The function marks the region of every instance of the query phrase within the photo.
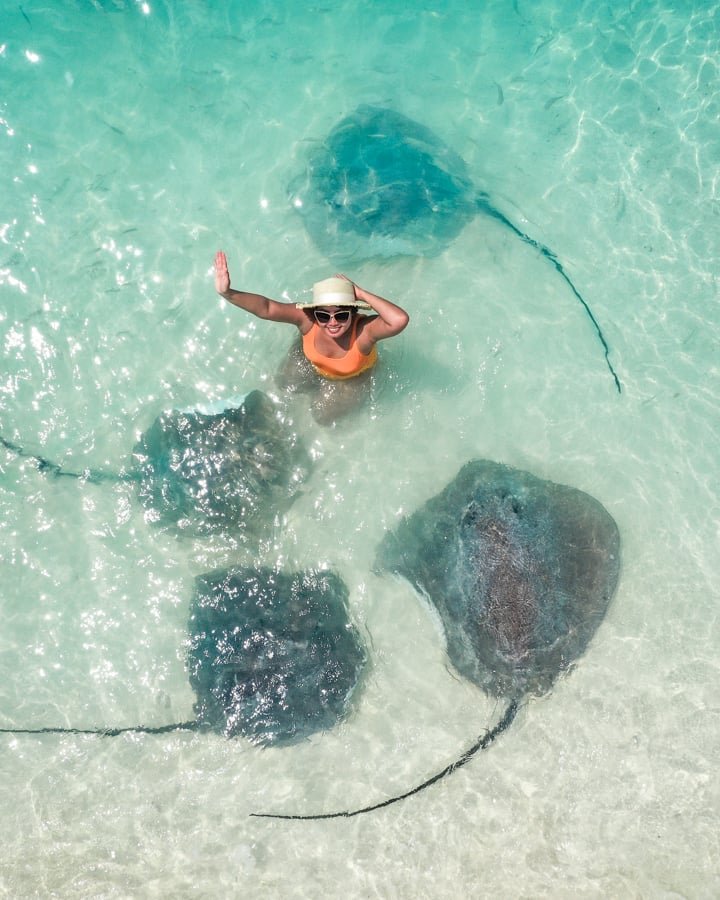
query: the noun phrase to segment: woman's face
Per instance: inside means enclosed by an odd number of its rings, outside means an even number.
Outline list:
[[[313,313],[314,319],[319,326],[324,329],[329,336],[336,339],[342,336],[350,329],[352,321],[353,309],[348,307],[331,306],[314,308]]]

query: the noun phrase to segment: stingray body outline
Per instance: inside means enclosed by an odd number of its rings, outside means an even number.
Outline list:
[[[302,441],[288,430],[275,403],[260,390],[252,390],[244,397],[226,405],[221,411],[173,410],[162,412],[142,434],[133,449],[131,466],[116,473],[92,467],[79,471],[70,470],[0,435],[0,444],[15,455],[32,461],[40,473],[53,478],[70,478],[93,484],[116,482],[134,484],[140,504],[149,512],[149,520],[159,527],[200,537],[220,532],[246,535],[264,529],[274,516],[291,505],[312,468],[312,461]]]
[[[190,682],[196,694],[195,712],[201,720],[230,737],[241,735],[259,746],[286,745],[303,740],[314,733],[328,730],[345,717],[367,662],[367,652],[348,614],[348,590],[342,578],[331,570],[308,570],[292,573],[269,567],[235,566],[197,576],[189,621],[188,665]]]
[[[309,152],[304,171],[293,179],[288,188],[289,200],[302,217],[307,230],[318,249],[336,264],[352,263],[368,259],[401,256],[434,256],[443,251],[477,213],[498,221],[547,260],[565,282],[590,321],[603,350],[604,359],[618,393],[623,392],[619,377],[610,359],[610,347],[594,313],[553,250],[523,231],[491,201],[489,194],[474,187],[465,161],[428,127],[392,109],[364,104],[343,119]]]
[[[368,660],[365,645],[349,615],[348,590],[342,578],[332,570],[308,570],[289,572],[265,567],[235,566],[197,576],[189,615],[186,666],[190,684],[196,696],[195,719],[163,725],[90,728],[55,726],[35,728],[0,727],[0,733],[41,735],[50,734],[92,735],[109,739],[131,733],[161,735],[181,731],[201,731],[218,733],[229,739],[240,736],[261,747],[293,745],[315,733],[329,730],[349,715]]]

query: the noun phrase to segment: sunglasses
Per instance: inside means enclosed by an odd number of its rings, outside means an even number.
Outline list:
[[[337,324],[343,324],[349,321],[353,311],[349,309],[342,309],[333,313],[323,310],[314,310],[313,312],[316,323],[323,325],[328,324],[333,318]]]

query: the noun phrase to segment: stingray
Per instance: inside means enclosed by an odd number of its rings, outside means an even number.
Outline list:
[[[333,726],[344,717],[367,657],[356,628],[350,624],[347,609],[347,588],[335,572],[284,573],[269,569],[233,568],[198,577],[190,627],[189,677],[198,699],[195,709],[199,719],[231,737],[239,733],[258,745],[290,744]]]
[[[236,567],[197,576],[190,614],[187,662],[190,683],[196,695],[195,719],[167,725],[96,729],[53,727],[33,729],[1,728],[2,733],[46,734],[51,733],[94,734],[111,738],[128,732],[158,734],[182,730],[218,731],[228,738],[241,736],[260,746],[286,746],[333,727],[347,715],[366,662],[366,652],[357,630],[348,617],[348,590],[340,577],[332,571],[284,573],[268,568]]]
[[[397,256],[435,256],[444,250],[475,215],[482,214],[496,220],[540,253],[562,277],[589,318],[603,350],[605,361],[619,393],[622,386],[609,358],[609,346],[593,312],[553,251],[521,230],[494,204],[488,194],[474,186],[463,159],[442,141],[431,129],[393,110],[363,104],[334,127],[324,141],[314,146],[308,156],[304,172],[295,178],[289,186],[290,200],[302,216],[308,232],[320,251],[337,265],[350,264],[373,258],[391,258]]]
[[[547,693],[560,675],[582,655],[604,617],[619,578],[620,542],[616,522],[596,499],[583,492],[492,461],[478,460],[467,463],[453,481],[441,492],[385,536],[377,551],[377,569],[406,578],[428,601],[442,622],[449,660],[456,671],[491,697],[507,702],[501,720],[457,760],[424,782],[400,795],[357,810],[315,815],[260,814],[272,817],[299,819],[347,817],[385,807],[427,788],[466,763],[479,751],[485,749],[511,724],[523,699]]]
[[[124,480],[136,483],[138,498],[147,511],[149,521],[160,527],[198,536],[224,532],[255,534],[271,525],[276,515],[289,506],[309,472],[311,464],[303,445],[283,422],[273,402],[263,392],[254,390],[238,404],[218,412],[182,411],[174,410],[162,413],[142,435],[133,452],[133,461],[127,472],[118,474],[89,469],[83,472],[69,471],[1,437],[0,442],[9,450],[34,460],[40,470],[54,476],[80,478],[93,482]]]

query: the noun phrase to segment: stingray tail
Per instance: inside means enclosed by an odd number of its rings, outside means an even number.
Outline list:
[[[509,219],[501,212],[491,205],[485,195],[481,195],[477,201],[478,208],[508,227],[524,242],[538,250],[542,256],[549,260],[556,270],[568,285],[575,296],[581,304],[592,323],[603,348],[606,364],[614,380],[618,394],[622,391],[620,380],[609,358],[609,346],[599,325],[589,305],[580,293],[566,272],[554,252],[522,231]]]
[[[290,820],[310,820],[340,818],[347,818],[384,808],[418,793],[436,783],[466,764],[479,752],[486,749],[494,742],[496,738],[510,726],[516,716],[520,702],[514,698],[509,704],[500,720],[495,727],[487,732],[457,760],[420,784],[402,794],[356,810],[312,815],[301,815],[262,813],[251,813],[255,817],[274,818]]]
[[[128,473],[115,473],[89,469],[80,472],[65,470],[59,464],[54,463],[42,456],[35,454],[12,442],[0,435],[0,445],[19,457],[32,460],[40,472],[56,477],[67,477],[97,483],[109,481],[125,481],[133,479],[133,475]]]
[[[116,737],[126,733],[159,734],[165,734],[177,731],[188,731],[197,730],[202,727],[198,720],[193,720],[187,722],[167,724],[163,726],[134,726],[119,728],[87,729],[64,727],[50,727],[34,729],[10,728],[0,728],[0,733],[7,734],[57,734],[96,735],[102,737]]]

